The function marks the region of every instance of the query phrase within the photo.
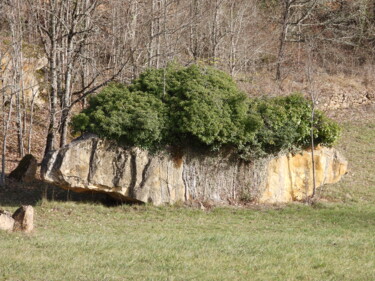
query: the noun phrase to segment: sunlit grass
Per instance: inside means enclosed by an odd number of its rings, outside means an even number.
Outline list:
[[[343,136],[338,144],[338,148],[346,157],[349,161],[349,173],[337,184],[325,187],[322,195],[332,200],[339,200],[347,203],[356,202],[363,204],[375,204],[375,174],[374,170],[375,166],[375,147],[374,143],[375,139],[375,120],[370,119],[353,122],[346,122],[342,125],[343,129]]]

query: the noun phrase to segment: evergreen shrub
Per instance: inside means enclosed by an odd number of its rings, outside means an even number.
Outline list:
[[[157,149],[166,145],[179,146],[198,146],[217,151],[224,146],[234,149],[244,160],[276,153],[283,150],[291,150],[308,146],[310,142],[311,115],[312,107],[310,102],[297,93],[286,97],[251,99],[241,92],[231,77],[223,72],[210,67],[194,65],[187,67],[171,64],[165,69],[150,69],[141,74],[131,85],[112,84],[108,86],[99,94],[89,99],[89,107],[73,118],[72,127],[75,132],[93,132],[101,137],[115,140],[121,144],[136,146],[148,149]],[[317,110],[313,127],[315,143],[332,147],[340,133],[340,127]]]

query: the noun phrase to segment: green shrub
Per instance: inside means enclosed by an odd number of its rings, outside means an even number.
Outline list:
[[[138,91],[136,92],[131,92],[124,86],[117,84],[112,84],[104,89],[101,93],[89,99],[89,107],[73,118],[72,123],[74,131],[97,133],[101,137],[115,140],[122,144],[139,146],[145,148],[153,148],[161,143],[166,125],[165,106],[160,100],[148,93]]]
[[[168,106],[169,110],[168,118],[173,125],[170,127],[169,134],[170,139],[180,144],[193,141],[208,146],[218,148],[223,144],[234,144],[245,134],[242,121],[246,118],[247,106],[246,102],[246,97],[238,88],[234,81],[225,73],[209,67],[200,67],[195,65],[185,68],[172,64],[164,70],[149,69],[138,78],[130,87],[130,91],[140,91],[147,92],[162,100]]]
[[[311,104],[301,96],[296,94],[292,96],[269,99],[264,99],[257,102],[257,111],[260,115],[263,121],[263,125],[256,135],[256,140],[260,145],[262,150],[266,153],[274,153],[283,150],[289,150],[296,146],[303,146],[307,144],[310,136],[311,118]]]
[[[223,146],[230,147],[238,152],[242,158],[247,159],[281,151],[304,147],[310,144],[311,113],[311,103],[298,94],[277,98],[249,99],[237,86],[230,76],[213,68],[194,65],[187,67],[171,64],[165,70],[150,69],[145,72],[129,86],[114,84],[107,87],[100,93],[89,100],[89,107],[73,118],[72,124],[75,131],[95,133],[102,137],[115,140],[123,144],[139,146],[145,148],[154,149],[164,145],[184,146],[189,145],[202,146],[212,150],[219,149]],[[314,136],[316,144],[332,145],[338,138],[340,131],[337,124],[325,117],[321,112],[317,112],[314,125]]]
[[[338,139],[341,133],[341,129],[337,123],[330,119],[325,116],[322,112],[318,111],[315,115],[314,130],[314,135],[315,143],[330,147],[337,142]]]

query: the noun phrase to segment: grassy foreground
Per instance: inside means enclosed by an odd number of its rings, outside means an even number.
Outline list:
[[[314,208],[298,205],[276,210],[259,210],[219,208],[209,212],[181,208],[125,207],[111,208],[81,204],[48,202],[37,207],[37,231],[32,235],[12,234],[0,233],[0,279],[9,280],[375,280],[375,274],[375,207],[343,206],[333,205]]]
[[[0,232],[0,280],[375,280],[375,175],[374,170],[375,150],[373,143],[375,136],[375,119],[344,123],[344,135],[339,146],[349,160],[351,170],[341,183],[324,188],[320,195],[323,200],[312,208],[299,203],[277,208],[217,208],[207,211],[182,207],[123,206],[107,207],[99,204],[85,203],[40,201],[36,206],[36,231],[30,235]],[[0,203],[0,207],[13,211],[16,205]]]

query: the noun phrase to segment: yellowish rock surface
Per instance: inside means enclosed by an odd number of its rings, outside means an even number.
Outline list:
[[[266,188],[259,200],[260,203],[282,203],[302,200],[313,194],[313,176],[312,151],[306,151],[295,155],[290,154],[281,156],[270,161],[268,165],[267,172]],[[347,161],[335,150],[331,148],[319,147],[314,150],[315,178],[315,183],[317,188],[325,184],[337,183],[347,171]]]
[[[104,192],[123,201],[132,201],[150,203],[155,205],[170,204],[192,200],[204,201],[208,200],[222,204],[244,201],[249,201],[263,203],[283,203],[305,199],[313,193],[312,163],[311,152],[307,151],[294,155],[290,154],[247,162],[241,161],[230,155],[203,155],[187,151],[177,159],[168,152],[162,152],[154,154],[138,148],[131,148],[125,149],[91,135],[77,140],[50,155],[44,179],[66,189],[83,192],[88,191]],[[347,162],[335,149],[318,147],[315,151],[316,186],[336,182],[346,173]]]

